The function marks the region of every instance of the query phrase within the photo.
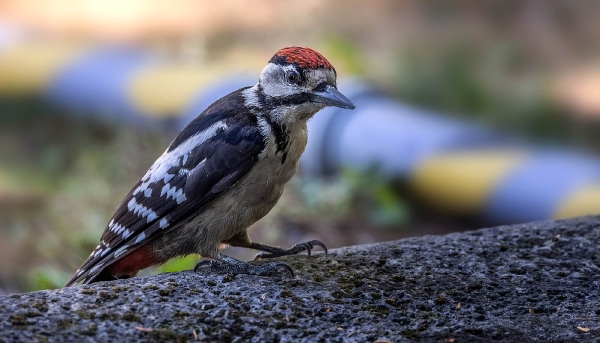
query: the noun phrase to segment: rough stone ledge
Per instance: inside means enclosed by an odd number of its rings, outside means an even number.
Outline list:
[[[78,342],[198,341],[205,342],[367,342],[380,341],[403,342],[413,340],[443,342],[454,338],[455,342],[520,341],[594,341],[600,338],[600,275],[598,249],[600,242],[600,217],[586,217],[568,220],[499,227],[470,232],[418,238],[333,250],[328,258],[319,253],[311,258],[296,256],[283,259],[297,271],[296,279],[199,274],[183,272],[69,288],[0,297],[0,342]]]

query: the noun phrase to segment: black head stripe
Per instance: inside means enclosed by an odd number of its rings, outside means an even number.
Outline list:
[[[280,107],[299,105],[312,101],[311,100],[312,95],[305,92],[287,96],[279,97],[272,97],[268,96],[264,93],[262,85],[258,83],[258,89],[256,93],[260,107],[270,109]]]
[[[289,133],[286,126],[278,123],[274,122],[270,116],[264,116],[270,126],[273,134],[275,137],[275,141],[277,148],[275,153],[282,152],[283,154],[281,163],[285,162],[287,155],[288,148],[290,143],[289,138]]]
[[[282,97],[266,97],[266,103],[270,106],[277,107],[281,107],[299,105],[306,103],[311,101],[312,97],[309,93],[303,93],[296,94]]]

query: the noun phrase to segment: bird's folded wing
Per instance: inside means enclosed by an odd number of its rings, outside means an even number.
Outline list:
[[[248,114],[231,116],[226,113],[221,116],[216,113],[207,113],[197,119],[189,125],[196,125],[196,129],[184,130],[174,141],[170,147],[152,166],[121,203],[106,229],[98,246],[69,282],[67,286],[83,280],[89,281],[104,269],[124,256],[155,237],[175,227],[200,211],[244,176],[258,160],[265,146],[265,139],[256,123],[256,118]]]

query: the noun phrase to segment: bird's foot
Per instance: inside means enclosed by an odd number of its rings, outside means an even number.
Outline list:
[[[214,259],[212,260],[204,260],[197,263],[194,269],[194,272],[198,272],[206,266],[210,270],[220,274],[231,274],[235,275],[240,274],[256,275],[261,276],[271,276],[280,274],[282,272],[288,272],[293,279],[294,277],[294,272],[287,264],[279,262],[272,262],[256,266],[227,256],[222,255],[219,260]]]
[[[263,251],[255,255],[255,260],[259,259],[268,258],[272,258],[290,255],[294,255],[298,253],[303,251],[307,251],[308,256],[311,256],[311,251],[315,246],[319,246],[323,248],[327,257],[328,252],[325,244],[318,240],[312,240],[310,241],[298,243],[288,249],[284,249],[279,247],[274,247],[258,243],[252,243],[251,248]]]

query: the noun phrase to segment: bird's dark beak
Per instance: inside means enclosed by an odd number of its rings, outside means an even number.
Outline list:
[[[324,104],[330,106],[334,106],[349,109],[354,109],[355,107],[353,103],[334,87],[330,85],[326,85],[325,90],[322,90],[313,92],[313,101],[319,103]]]

